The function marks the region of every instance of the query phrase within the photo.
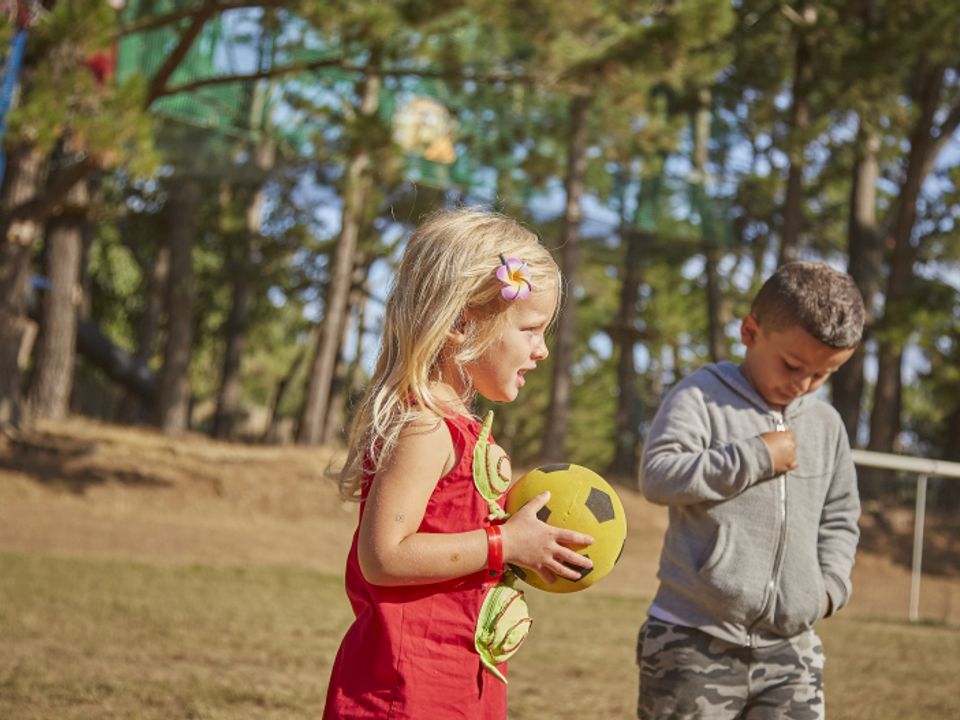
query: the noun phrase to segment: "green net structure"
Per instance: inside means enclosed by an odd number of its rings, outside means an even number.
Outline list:
[[[168,162],[179,171],[196,176],[219,177],[234,170],[233,160],[238,144],[253,140],[262,125],[262,118],[254,120],[252,113],[255,85],[250,81],[212,84],[160,97],[151,104],[151,111],[159,121],[157,143]],[[168,87],[173,88],[200,80],[237,73],[230,65],[235,49],[242,44],[222,15],[217,15],[209,19],[167,82]],[[190,21],[189,17],[124,36],[117,46],[117,78],[121,82],[134,74],[152,78],[172,54]],[[129,27],[141,22],[164,17],[197,6],[190,0],[128,0],[124,13],[124,24]]]
[[[238,133],[250,127],[250,105],[252,88],[249,83],[228,83],[208,86],[160,98],[151,107],[158,115],[183,122],[197,128],[223,133]],[[118,80],[122,81],[134,73],[151,77],[161,67],[178,43],[184,20],[123,37],[119,45],[117,65]],[[218,16],[207,21],[201,34],[171,77],[168,85],[175,86],[222,74],[226,46],[231,38],[225,36],[223,20]],[[139,21],[166,15],[196,5],[190,0],[130,0],[124,12],[125,24],[134,24]]]
[[[283,93],[277,87],[318,84],[336,93],[339,85],[357,82],[358,74],[332,66],[311,72],[291,74],[270,82],[248,80],[209,84],[162,96],[151,104],[151,110],[161,122],[158,143],[173,166],[199,175],[228,173],[238,143],[255,141],[265,132],[300,152],[311,152],[311,121],[283,107]],[[441,189],[470,187],[476,169],[457,142],[456,100],[442,82],[418,79],[382,90],[379,105],[379,120],[392,128],[392,137],[403,153],[406,177],[411,181]],[[188,86],[193,82],[269,68],[275,59],[263,49],[275,43],[278,30],[253,9],[235,10],[210,17],[166,84],[168,88]],[[192,18],[188,15],[122,37],[117,50],[117,79],[121,82],[136,74],[151,79],[173,53]],[[129,0],[122,14],[125,27],[134,27],[196,8],[196,0]],[[310,47],[284,48],[281,54],[285,63],[305,63],[323,59],[332,52],[321,44]]]

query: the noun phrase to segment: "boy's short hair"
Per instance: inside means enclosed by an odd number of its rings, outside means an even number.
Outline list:
[[[844,349],[856,346],[861,340],[865,314],[864,303],[860,292],[851,276],[819,262],[798,261],[784,264],[765,282],[753,300],[751,313],[762,328],[775,331],[798,325],[819,341],[833,348]]]

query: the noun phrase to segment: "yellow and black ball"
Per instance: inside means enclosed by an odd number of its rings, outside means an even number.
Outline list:
[[[622,553],[626,536],[626,518],[622,503],[613,488],[598,474],[584,467],[573,464],[554,464],[538,467],[522,476],[511,488],[506,500],[506,510],[511,514],[517,511],[530,499],[546,490],[550,491],[550,499],[537,515],[542,521],[554,526],[586,533],[594,537],[594,543],[589,546],[572,548],[593,560],[593,569],[585,570],[579,579],[574,581],[558,577],[553,584],[547,584],[534,570],[512,566],[513,571],[525,582],[539,589],[557,593],[577,592],[594,585],[611,571]]]

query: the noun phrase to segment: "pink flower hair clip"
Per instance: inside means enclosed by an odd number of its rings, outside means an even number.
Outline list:
[[[527,264],[518,258],[505,258],[501,253],[500,257],[501,266],[497,268],[496,275],[504,286],[501,290],[501,295],[505,300],[512,301],[518,299],[526,299],[532,290],[531,277]]]

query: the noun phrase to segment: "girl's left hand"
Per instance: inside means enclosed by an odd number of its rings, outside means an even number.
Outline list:
[[[569,547],[583,547],[591,545],[594,541],[589,535],[571,530],[553,527],[537,518],[537,512],[549,501],[550,493],[546,491],[534,497],[510,517],[502,527],[504,561],[536,571],[546,583],[553,583],[557,576],[576,581],[583,575],[581,569],[590,569],[593,565],[592,560]]]

